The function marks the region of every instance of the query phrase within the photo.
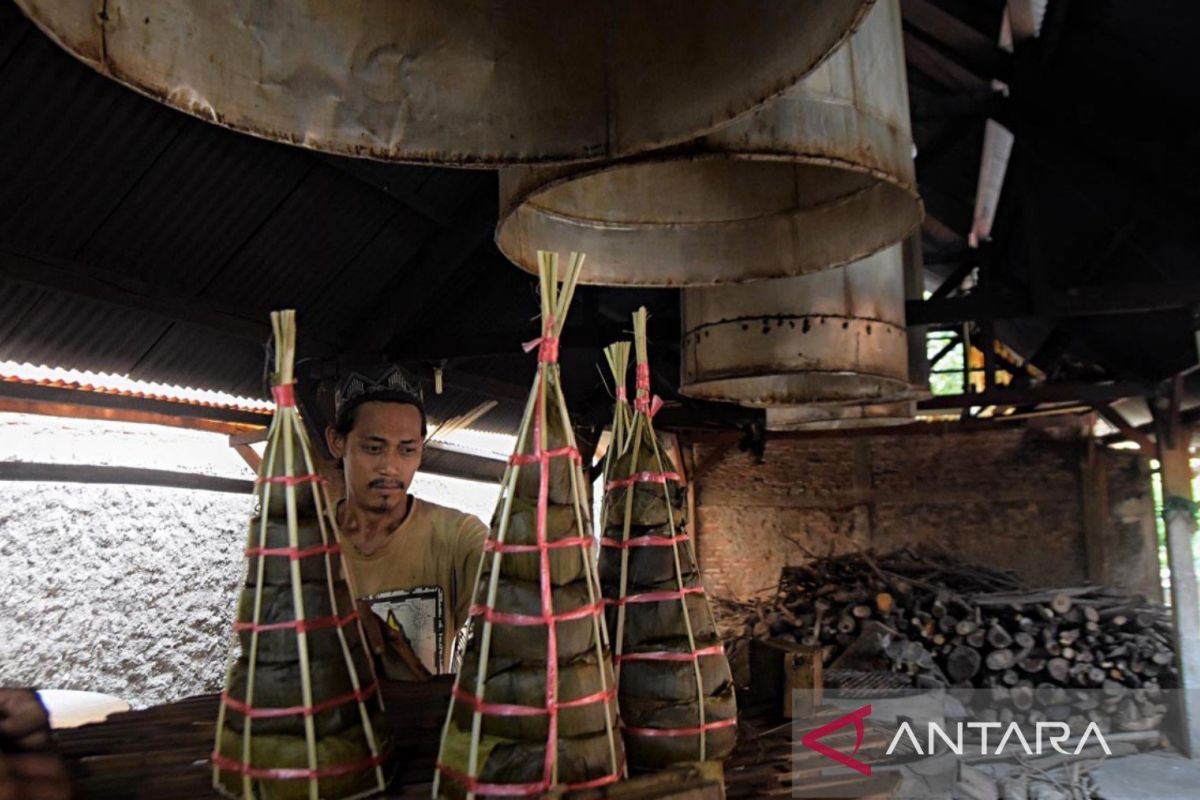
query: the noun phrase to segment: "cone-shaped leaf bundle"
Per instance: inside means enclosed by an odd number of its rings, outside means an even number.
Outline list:
[[[583,257],[573,254],[560,292],[557,280],[557,255],[540,253],[543,333],[540,341],[538,371],[506,475],[476,584],[470,636],[445,725],[435,781],[435,796],[451,798],[494,795],[537,797],[555,786],[598,787],[620,780],[624,765],[610,655],[605,634],[602,600],[592,557],[587,491],[559,378],[557,343]]]
[[[272,313],[276,347],[275,399],[277,403],[257,484],[258,512],[251,520],[247,540],[247,570],[235,624],[239,647],[229,669],[219,711],[213,766],[214,788],[240,798],[359,798],[383,790],[386,742],[379,728],[382,701],[352,600],[353,593],[340,574],[336,523],[293,399],[293,366],[295,339],[294,311]]]
[[[607,607],[607,623],[617,665],[618,691],[625,743],[630,769],[656,769],[683,762],[726,758],[736,742],[736,704],[730,670],[703,587],[686,526],[686,493],[681,477],[672,469],[651,422],[657,403],[651,398],[645,336],[645,308],[634,317],[637,364],[637,388],[635,411],[622,452],[607,464],[599,572]]]

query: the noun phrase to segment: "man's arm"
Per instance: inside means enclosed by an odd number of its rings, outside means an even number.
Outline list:
[[[452,599],[455,626],[460,629],[466,624],[474,597],[475,583],[483,553],[484,544],[489,532],[488,527],[474,515],[464,515],[456,542],[453,570],[453,589],[454,595]]]

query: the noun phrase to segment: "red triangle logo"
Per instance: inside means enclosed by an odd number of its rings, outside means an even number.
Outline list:
[[[824,737],[850,724],[855,725],[856,739],[852,753],[857,753],[861,746],[865,735],[864,719],[871,713],[872,706],[868,704],[807,733],[800,739],[803,745],[827,757],[866,776],[872,775],[871,767],[848,754],[838,751],[819,741]]]

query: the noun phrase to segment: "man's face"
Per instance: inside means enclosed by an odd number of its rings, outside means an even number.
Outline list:
[[[347,497],[364,509],[379,512],[392,510],[405,500],[414,475],[419,466],[423,447],[420,412],[416,407],[407,404],[371,401],[358,407],[352,429],[346,437],[339,436],[332,428],[326,433],[332,456],[343,459]]]

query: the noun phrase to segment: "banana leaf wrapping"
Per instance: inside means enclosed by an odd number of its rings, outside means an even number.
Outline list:
[[[477,795],[540,796],[557,786],[605,785],[621,778],[624,763],[611,658],[606,641],[600,590],[595,572],[586,487],[559,382],[556,359],[557,339],[582,259],[573,257],[569,274],[559,291],[551,259],[543,259],[542,295],[545,330],[539,351],[539,368],[499,500],[477,579],[471,631],[444,728],[435,783],[436,797],[460,798],[472,791]]]
[[[509,520],[506,541],[513,544],[534,545],[537,540],[537,508],[536,495],[531,501],[519,494],[514,500]],[[587,554],[579,546],[549,550],[551,582],[557,587],[584,579]],[[549,505],[546,518],[546,536],[550,542],[582,536],[578,525],[574,505]],[[505,555],[500,564],[501,576],[527,582],[538,582],[541,568],[540,555],[536,553],[514,553]],[[490,565],[485,558],[485,574]],[[493,531],[497,527],[493,521]]]
[[[251,764],[260,769],[306,769],[308,764],[307,743],[304,735],[265,734],[257,732],[252,733],[253,740]],[[347,727],[343,732],[323,735],[317,742],[317,764],[327,769],[371,760],[371,747],[364,734],[362,725]],[[373,770],[362,770],[339,776],[322,777],[316,780],[320,798],[340,798],[359,797],[378,791]],[[310,796],[309,781],[301,779],[287,780],[263,780],[256,785],[257,796],[267,800],[308,800]],[[218,752],[226,758],[240,760],[243,744],[242,731],[224,727],[219,734]],[[241,796],[243,791],[241,776],[229,771],[221,771],[217,788],[230,795]],[[377,725],[382,715],[377,712],[371,716]]]
[[[247,575],[256,578],[260,557],[263,563],[263,585],[290,587],[292,578],[289,559],[266,556],[251,555],[247,557]],[[330,563],[328,568],[323,557],[299,559],[302,582],[324,585],[329,574],[338,575],[340,571],[340,555],[332,553],[328,555]],[[323,542],[320,524],[314,515],[299,518],[297,527],[298,547],[304,549],[321,546]],[[283,548],[289,546],[289,534],[285,513],[274,519],[269,515],[266,524],[265,548]],[[256,516],[251,519],[247,538],[248,546],[257,546],[261,519]]]
[[[383,769],[389,742],[380,726],[382,706],[373,669],[356,615],[352,588],[341,574],[336,523],[296,409],[291,386],[295,335],[293,311],[271,314],[276,336],[276,406],[258,479],[256,516],[251,519],[247,537],[247,570],[234,628],[238,643],[221,698],[213,760],[213,786],[220,791],[240,798],[353,798],[380,791],[387,786]]]
[[[694,694],[689,700],[682,702],[627,696],[620,700],[625,727],[624,734],[632,765],[635,751],[640,762],[648,764],[680,762],[699,750],[699,734],[666,737],[640,734],[638,729],[675,730],[696,729],[696,698]],[[737,708],[732,682],[726,682],[721,690],[704,698],[706,723],[736,720]],[[736,726],[711,728],[706,731],[706,751],[712,759],[726,757],[736,745]]]
[[[485,683],[485,696],[489,702],[526,706],[539,706],[545,703],[546,672],[544,663],[526,663],[513,659],[494,659],[489,664],[489,673]],[[485,715],[482,724],[483,734],[501,738],[544,742],[548,734],[548,719],[547,715],[527,716],[509,716]],[[593,652],[560,665],[558,673],[558,697],[563,702],[576,701],[593,693],[598,662]],[[560,710],[558,718],[559,727],[576,735],[605,733],[607,712],[615,720],[617,711],[615,694],[606,703],[592,703]],[[455,698],[451,715],[462,730],[470,730],[472,706]],[[469,653],[464,659],[462,670],[473,678],[478,675],[478,657]],[[611,666],[605,663],[608,685],[613,686]]]
[[[264,624],[285,623],[296,619],[291,586],[263,585],[260,592],[253,584],[243,588],[239,601],[237,619],[239,623],[253,623],[256,596],[261,596],[259,621]],[[297,635],[293,629],[259,631],[257,639],[257,659],[259,663],[298,662],[300,655]],[[331,600],[328,584],[302,583],[301,592],[306,617],[314,619],[334,616],[334,604]],[[341,658],[342,646],[338,628],[332,626],[307,632],[307,644],[309,655],[314,658]],[[343,580],[335,581],[333,596],[336,600],[337,613],[343,616],[349,614],[354,608],[349,590]],[[238,636],[243,653],[248,653],[252,645],[253,633],[249,630],[240,630]],[[349,636],[344,628],[341,634]],[[288,560],[268,557],[271,560]]]
[[[536,784],[542,780],[547,745],[544,736],[540,741],[505,739],[483,736],[478,745],[481,755],[482,770],[477,780],[482,783],[501,784]],[[612,770],[610,736],[603,732],[598,734],[557,738],[556,743],[559,782],[567,785],[588,783],[606,775]],[[466,773],[471,736],[470,730],[452,726],[443,737],[440,764],[460,773]],[[438,796],[444,798],[466,798],[467,792],[462,785],[452,780],[442,779],[440,783]],[[541,796],[542,791],[524,796]]]
[[[677,574],[675,548],[664,546],[629,547],[627,580],[630,585],[648,587],[661,584],[673,589]],[[621,572],[621,548],[604,547],[599,554],[598,573],[607,597],[618,597]],[[678,531],[667,525],[650,527],[642,526],[631,526],[630,541],[636,541],[646,537],[656,537],[661,540],[686,531],[682,508],[677,523]],[[690,548],[679,547],[678,554],[682,576],[687,580],[697,577],[699,572]]]
[[[548,498],[551,505],[563,507],[573,507],[572,473],[576,466],[567,458],[555,458],[549,462]],[[558,414],[552,413],[547,415],[545,432],[547,441],[546,450],[552,451],[574,445],[573,435],[568,432]],[[533,465],[520,471],[517,480],[516,495],[536,502],[538,496],[540,481],[539,470]]]
[[[495,657],[520,659],[527,662],[545,664],[547,651],[547,627],[539,625],[513,625],[495,622],[490,654]],[[555,622],[559,660],[569,661],[596,649],[598,641],[592,615]],[[541,602],[539,584],[529,581],[500,579],[496,595],[495,610],[503,614],[541,615]],[[552,589],[553,606],[556,613],[584,610],[593,603],[586,581],[580,580]]]
[[[606,623],[617,663],[618,696],[629,768],[649,771],[696,760],[718,760],[727,757],[735,745],[737,712],[731,673],[715,625],[687,531],[687,495],[680,476],[674,472],[651,422],[657,401],[650,398],[645,335],[645,309],[635,314],[634,325],[638,367],[636,412],[630,421],[617,410],[613,427],[628,426],[628,434],[613,441],[622,451],[606,460],[602,547],[597,568],[606,602]],[[624,381],[623,369],[616,377]]]
[[[277,664],[258,664],[255,673],[254,707],[259,708],[288,708],[303,705],[298,661]],[[340,696],[354,691],[345,663],[339,663],[329,659],[316,659],[311,666],[311,677],[314,696],[328,698]],[[318,737],[343,731],[360,722],[357,704],[344,704],[313,715]],[[253,719],[252,728],[255,733],[278,733],[305,736],[304,718],[298,715]],[[230,678],[228,692],[229,696],[245,703],[249,667],[247,659],[240,657],[235,662]],[[359,674],[370,675],[370,666],[362,648],[356,647],[351,652],[351,658]],[[231,707],[227,712],[226,726],[241,732],[244,728],[245,715]]]

